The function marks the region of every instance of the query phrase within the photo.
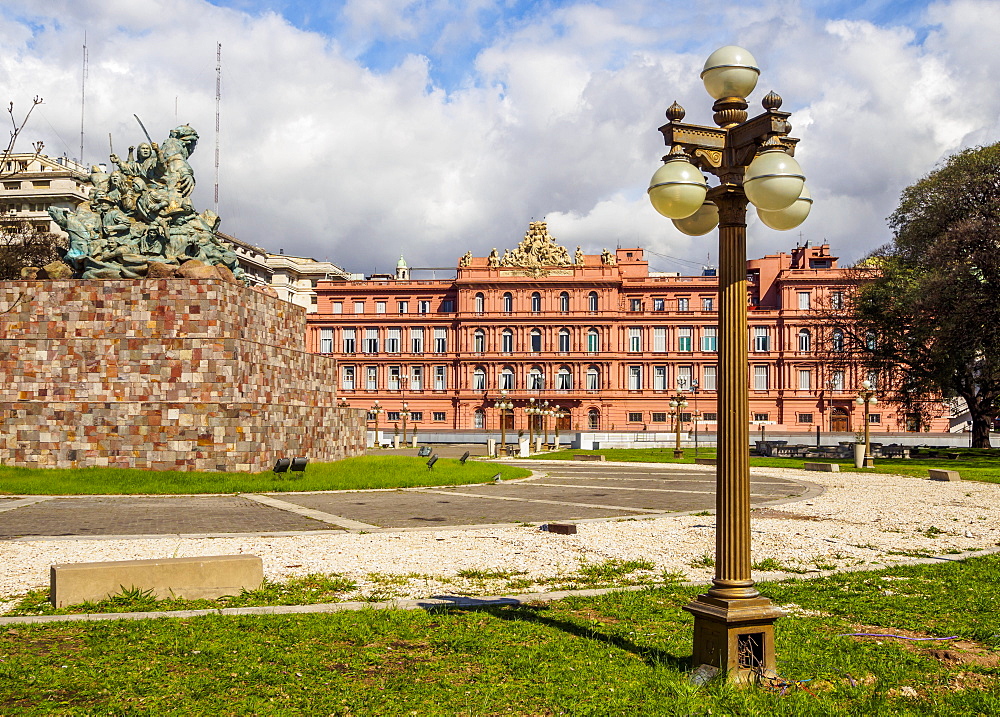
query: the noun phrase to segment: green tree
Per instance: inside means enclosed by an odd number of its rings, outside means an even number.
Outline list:
[[[21,279],[21,268],[32,267],[42,267],[61,258],[66,251],[65,240],[53,233],[36,228],[29,222],[15,218],[0,218],[0,280]]]
[[[942,165],[904,191],[898,209],[888,218],[895,239],[859,264],[857,288],[848,310],[854,351],[863,365],[885,377],[878,388],[888,398],[912,407],[936,396],[963,397],[971,414],[973,447],[990,447],[989,428],[1000,411],[1000,143],[966,150],[949,157]]]

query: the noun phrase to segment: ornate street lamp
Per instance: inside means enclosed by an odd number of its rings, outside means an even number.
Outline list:
[[[506,413],[513,408],[513,404],[508,399],[506,392],[501,392],[500,399],[495,402],[494,407],[499,411],[501,434],[501,444],[499,449],[494,457],[500,456],[506,447],[505,422]]]
[[[549,407],[549,403],[546,399],[542,404],[539,414],[541,416],[542,430],[544,435],[543,442],[543,448],[548,449],[548,424],[547,419],[551,414],[551,410]]]
[[[562,409],[559,405],[555,405],[553,415],[555,420],[554,425],[554,431],[555,435],[554,440],[555,447],[558,448],[559,444],[559,421],[569,416],[570,414]]]
[[[870,426],[869,422],[870,410],[870,406],[878,404],[873,384],[868,380],[862,381],[862,388],[856,400],[857,405],[863,405],[864,409],[864,450],[863,467],[874,467],[874,462],[870,452]]]
[[[789,229],[804,220],[810,206],[801,170],[792,156],[797,140],[790,137],[789,113],[779,111],[782,99],[772,91],[763,100],[764,113],[748,120],[746,97],[755,89],[760,70],[751,54],[743,48],[728,45],[709,56],[701,76],[712,99],[716,128],[682,123],[686,111],[675,101],[666,112],[668,123],[660,128],[669,151],[650,183],[649,194],[652,206],[688,235],[703,235],[719,225],[719,344],[716,568],[712,588],[684,607],[695,616],[693,666],[716,666],[731,679],[748,680],[756,672],[774,670],[773,624],[783,613],[757,591],[751,578],[749,468],[749,391],[747,373],[746,211],[752,202],[768,225]],[[719,185],[710,189],[702,171],[717,176]]]
[[[407,402],[402,402],[402,409],[400,413],[402,424],[402,442],[405,447],[407,438],[407,427],[406,429],[407,419],[410,415]]]
[[[674,453],[674,459],[683,458],[683,451],[680,446],[681,420],[681,413],[683,409],[687,407],[688,403],[683,394],[679,393],[673,397],[669,403],[675,423],[676,439]]]
[[[698,420],[699,416],[697,402],[699,387],[699,383],[698,379],[692,379],[691,383],[694,400],[693,405],[693,412],[692,416],[693,420],[693,427],[695,450],[695,457],[697,460],[699,447],[698,430]]]
[[[374,447],[377,448],[380,446],[379,437],[379,415],[385,411],[384,407],[382,407],[380,403],[377,399],[369,410],[369,413],[374,414]]]
[[[529,435],[529,452],[534,450],[534,417],[537,413],[539,409],[535,405],[535,398],[532,396],[529,400],[529,405],[523,409],[528,419]]]

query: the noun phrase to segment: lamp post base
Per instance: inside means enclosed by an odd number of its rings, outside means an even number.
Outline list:
[[[754,681],[761,675],[774,675],[776,666],[774,643],[774,622],[786,614],[765,597],[743,598],[720,598],[703,593],[682,608],[694,615],[694,632],[692,666],[696,669],[702,665],[715,667],[725,674],[728,681],[741,683]]]
[[[679,459],[684,457],[684,451],[682,450],[675,449],[673,452],[673,456],[675,459]]]

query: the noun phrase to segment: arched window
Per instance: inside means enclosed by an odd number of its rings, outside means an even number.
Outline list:
[[[513,295],[509,292],[505,292],[502,297],[502,311],[506,313],[511,313],[513,310]]]
[[[556,388],[559,390],[571,390],[573,386],[572,375],[570,369],[566,366],[561,366],[557,374],[557,379]]]
[[[560,293],[559,297],[559,301],[560,311],[564,313],[569,313],[570,298],[568,293],[564,291]]]
[[[478,353],[481,353],[485,351],[485,332],[481,329],[477,329],[474,334],[474,343],[473,350]]]
[[[541,296],[539,292],[533,292],[531,295],[531,311],[534,313],[539,313],[541,310]]]
[[[514,373],[511,367],[505,366],[500,373],[499,382],[499,389],[509,391],[514,389]]]
[[[473,390],[478,390],[482,391],[486,390],[486,375],[485,370],[481,367],[475,367],[473,374]]]
[[[588,430],[600,430],[600,414],[599,410],[595,408],[591,408],[588,412]]]
[[[513,353],[513,331],[510,329],[506,329],[502,332],[501,339],[501,351],[504,353]]]
[[[588,331],[587,338],[587,351],[592,352],[600,352],[600,335],[598,329],[593,328]]]
[[[478,408],[474,410],[473,419],[473,428],[478,429],[485,429],[485,413],[482,408]]]
[[[595,366],[590,366],[587,371],[587,391],[595,391],[600,390],[601,385],[599,368]]]
[[[559,331],[559,352],[570,352],[570,330],[564,328]]]
[[[872,331],[868,331],[865,337],[865,341],[866,349],[870,351],[876,350],[877,346],[876,334]]]
[[[599,302],[598,301],[598,293],[593,291],[588,294],[588,310],[592,312],[598,311]]]
[[[483,293],[476,293],[474,300],[474,311],[477,313],[485,313],[485,297]]]
[[[801,329],[798,333],[797,337],[798,339],[798,352],[809,352],[811,349],[811,333],[806,329]]]
[[[844,349],[844,334],[843,330],[839,328],[835,328],[832,333],[832,350],[836,352],[842,352]]]
[[[527,377],[528,389],[531,390],[544,390],[544,375],[541,370],[541,368],[537,366],[533,366],[530,370]]]
[[[530,350],[533,352],[541,352],[542,348],[542,335],[540,329],[532,329],[530,336]]]

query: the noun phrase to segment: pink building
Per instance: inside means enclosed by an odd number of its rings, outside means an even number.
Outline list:
[[[689,404],[680,415],[685,432],[697,418],[699,431],[715,431],[717,359],[717,280],[711,269],[698,276],[650,272],[641,248],[626,248],[597,255],[570,254],[548,235],[544,222],[535,222],[517,248],[485,257],[461,256],[454,280],[417,280],[401,257],[395,276],[373,276],[365,280],[318,282],[318,312],[308,316],[307,350],[335,356],[340,366],[338,396],[356,408],[370,408],[377,400],[385,409],[380,428],[392,430],[406,401],[411,425],[421,430],[499,430],[500,411],[493,406],[503,394],[515,405],[506,415],[506,430],[528,429],[527,406],[547,401],[562,411],[560,430],[673,430],[670,398],[683,391]],[[820,324],[820,309],[836,304],[847,289],[847,279],[827,245],[803,247],[748,262],[750,421],[768,426],[767,431],[854,431],[863,427],[862,408],[854,402],[863,377],[848,364],[830,361],[829,343],[838,341],[833,330]],[[875,431],[903,431],[916,428],[897,407],[878,404],[870,419]]]

